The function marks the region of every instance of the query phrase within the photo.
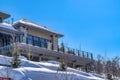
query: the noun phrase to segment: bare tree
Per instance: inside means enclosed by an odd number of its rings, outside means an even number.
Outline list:
[[[65,47],[63,41],[61,44],[60,50],[59,48],[60,51],[65,52]]]
[[[120,63],[119,64],[120,58],[116,56],[116,58],[115,56],[112,60],[111,69],[112,72],[111,73],[113,74],[114,78],[120,75],[119,73]]]
[[[73,73],[70,71],[68,71],[66,62],[65,61],[63,58],[60,58],[60,63],[56,73],[56,80],[73,80],[73,75],[72,77]]]
[[[104,70],[105,73],[108,74],[106,73],[111,73],[112,64],[111,60],[107,60],[104,65],[105,65]]]
[[[94,63],[95,72],[97,72],[99,74],[103,73],[103,57],[100,55],[98,55],[97,59]]]

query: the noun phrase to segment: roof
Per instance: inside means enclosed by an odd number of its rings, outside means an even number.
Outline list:
[[[5,23],[0,23],[0,27],[10,29],[11,30],[15,30],[16,32],[16,29],[10,24],[3,22]]]
[[[11,16],[8,14],[0,11],[0,17],[2,17],[4,19],[9,18]]]
[[[0,23],[0,28],[11,31],[12,32],[19,32],[19,31],[15,29],[12,25],[4,22],[5,23]]]
[[[32,22],[25,19],[22,19],[18,21],[13,24],[13,26],[17,26],[21,24],[22,25],[26,25],[30,27],[39,29],[49,33],[57,35],[59,37],[63,37],[63,35],[50,30],[49,29],[45,27]]]

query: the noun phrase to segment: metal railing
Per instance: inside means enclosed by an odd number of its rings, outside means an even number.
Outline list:
[[[9,54],[12,50],[12,46],[10,45],[6,45],[8,46],[0,47],[0,54],[5,55],[9,55],[8,52]]]
[[[59,46],[57,52],[63,53],[76,56],[83,57],[81,58],[93,59],[93,54],[92,53],[80,50],[67,47],[60,47],[59,49]],[[7,45],[9,46],[0,47],[0,54],[6,54],[12,51],[13,47],[13,45]],[[22,43],[21,43],[16,43],[18,44],[18,48],[20,44],[21,47],[22,45]],[[24,44],[23,46],[28,45],[30,44],[27,44],[23,43]],[[48,48],[43,48],[46,49]],[[32,46],[32,45],[31,44],[31,46]],[[14,45],[14,47],[15,47],[15,46]],[[52,49],[51,48],[51,50],[52,50]]]
[[[93,59],[93,54],[89,52],[76,49],[75,49],[68,47],[60,47],[58,50],[58,51],[69,54],[81,57],[86,58]]]

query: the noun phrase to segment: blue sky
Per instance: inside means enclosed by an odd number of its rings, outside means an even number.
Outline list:
[[[95,56],[99,54],[100,54],[104,56],[105,50],[106,48],[107,56],[107,57],[112,58],[110,57],[116,56],[120,56],[120,1],[118,0],[10,0],[1,0],[0,3],[0,10],[4,11],[12,15],[11,16],[12,18],[13,16],[15,20],[20,20],[18,19],[24,18],[28,19],[41,25],[48,26],[46,27],[55,31],[65,35],[63,39],[62,37],[59,42],[63,41],[67,47],[68,46],[69,46],[73,48],[77,48],[79,49],[81,45],[81,49],[83,50],[87,50],[85,51],[92,52]],[[10,21],[10,19],[7,20]]]

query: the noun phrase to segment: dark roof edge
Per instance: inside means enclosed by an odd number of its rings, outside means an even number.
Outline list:
[[[5,13],[7,12],[0,11],[0,14],[3,15],[4,20],[5,19],[10,17],[12,15]]]

